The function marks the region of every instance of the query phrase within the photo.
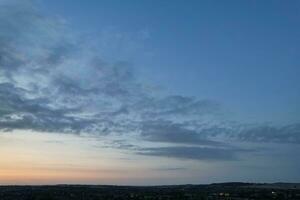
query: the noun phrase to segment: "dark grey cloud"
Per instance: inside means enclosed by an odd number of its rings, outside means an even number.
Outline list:
[[[149,148],[145,148],[138,152],[138,154],[143,155],[152,156],[167,157],[181,159],[203,160],[207,161],[228,160],[228,161],[233,160],[238,160],[237,153],[246,151],[245,150],[233,149],[214,148],[198,147],[176,146],[174,147],[169,147]]]
[[[184,167],[164,167],[166,168],[160,167],[162,168],[156,168],[152,170],[159,171],[183,171],[188,169]]]
[[[48,102],[47,99],[42,99],[37,98],[29,100],[22,96],[27,92],[23,90],[25,89],[17,88],[13,84],[6,83],[2,83],[0,86],[0,129],[6,130],[6,131],[14,129],[29,129],[34,130],[51,132],[55,131],[60,132],[75,132],[81,129],[88,129],[88,126],[94,122],[90,120],[83,120],[79,118],[69,116],[65,116],[64,113],[69,113],[73,111],[72,109],[56,109],[52,108],[47,105]]]
[[[187,115],[191,117],[195,116],[212,115],[220,114],[220,105],[217,103],[210,100],[200,100],[192,97],[188,97],[179,95],[171,95],[166,97],[158,98],[148,98],[141,102],[135,105],[135,108],[143,112],[143,117],[150,118],[173,117],[187,116]]]
[[[259,124],[261,125],[257,125],[245,126],[236,131],[231,133],[230,136],[239,140],[244,141],[256,142],[260,142],[285,143],[293,143],[300,144],[300,124],[292,124],[280,126]]]
[[[202,134],[196,130],[194,129],[190,129],[186,128],[183,124],[174,123],[170,121],[157,120],[155,121],[146,121],[142,123],[141,134],[141,135],[145,141],[146,140],[156,142],[161,142],[174,143],[183,144],[206,145],[221,145],[221,143],[207,139],[207,134]]]
[[[300,144],[300,124],[298,123],[291,124],[285,125],[279,125],[263,124],[265,123],[258,124],[234,123],[225,121],[225,124],[216,124],[209,126],[198,124],[194,126],[203,137],[222,137],[224,140],[229,139],[239,141],[247,142],[266,143],[291,143]]]
[[[214,145],[206,146],[196,145],[198,146],[192,145],[182,145],[174,144],[173,146],[155,147],[146,147],[142,144],[137,144],[139,145],[128,143],[127,140],[122,139],[120,140],[114,140],[110,142],[111,143],[104,147],[109,148],[116,148],[121,150],[125,150],[138,155],[148,156],[163,157],[167,157],[177,159],[187,160],[206,161],[232,161],[240,159],[239,156],[240,154],[249,153],[256,151],[257,150],[245,149],[241,148],[227,145],[228,146],[220,145]],[[159,170],[184,170],[180,168],[169,167],[171,168],[163,168]]]

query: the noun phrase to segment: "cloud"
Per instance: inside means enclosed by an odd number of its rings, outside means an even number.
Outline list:
[[[157,120],[155,121],[146,121],[142,123],[141,134],[142,138],[145,140],[155,142],[160,142],[173,143],[182,144],[205,145],[221,145],[221,143],[210,140],[207,139],[207,135],[201,135],[201,132],[198,132],[197,130],[185,128],[183,124],[174,123],[170,121]]]
[[[245,126],[238,130],[237,130],[235,134],[234,132],[230,134],[230,137],[235,138],[242,141],[258,142],[271,143],[269,142],[276,143],[293,143],[300,144],[300,124],[292,124],[280,126],[259,124],[261,125],[257,125]]]
[[[205,126],[200,124],[196,124],[195,126],[199,133],[204,137],[211,137],[209,138],[220,137],[224,140],[228,140],[226,139],[242,142],[270,143],[289,143],[300,144],[300,124],[296,123],[284,125],[275,125],[263,123],[255,124],[238,123],[238,122],[233,123],[229,121],[222,122],[224,123]]]
[[[169,95],[171,96],[166,96],[162,98],[153,98],[145,99],[145,101],[138,103],[140,104],[135,105],[137,109],[143,111],[144,116],[152,118],[163,117],[168,117],[177,116],[175,117],[185,116],[189,115],[190,117],[195,116],[208,115],[212,115],[220,113],[220,105],[217,103],[210,100],[199,100],[195,98],[178,95]]]
[[[81,46],[61,20],[42,15],[32,1],[1,1],[0,10],[0,24],[1,28],[0,41],[0,118],[0,129],[6,130],[15,129],[28,129],[51,132],[68,132],[75,133],[88,132],[107,133],[109,127],[117,128],[122,127],[122,123],[118,121],[117,116],[129,113],[123,104],[128,104],[132,101],[138,101],[142,95],[143,91],[135,79],[129,65],[124,62],[117,62],[109,64],[101,60],[98,55]],[[113,124],[111,118],[115,118]]]
[[[168,147],[150,148],[146,148],[142,149],[137,153],[140,155],[167,157],[181,159],[185,159],[212,161],[217,161],[221,160],[226,161],[234,160],[238,159],[236,154],[240,152],[244,152],[246,150],[234,149],[213,148],[199,147],[198,147],[176,146],[174,147]]]
[[[196,116],[201,116],[215,112],[218,106],[214,102],[176,95],[158,97],[152,92],[147,91],[142,83],[138,82],[131,64],[124,61],[107,61],[102,59],[95,49],[90,50],[89,46],[73,33],[60,18],[43,15],[32,1],[4,1],[0,6],[0,24],[1,28],[0,39],[0,99],[1,103],[0,110],[0,129],[4,130],[19,129],[29,129],[39,131],[70,133],[89,133],[100,134],[138,132],[146,133],[144,129],[148,119],[170,120],[171,124],[175,117],[189,119]],[[184,131],[182,127],[174,137],[180,138],[179,132]],[[196,138],[192,132],[186,135]],[[154,140],[159,135],[147,138]]]
[[[159,168],[156,168],[152,170],[159,171],[183,171],[188,169],[189,168],[181,167],[163,167]]]
[[[106,148],[116,148],[121,150],[125,150],[134,154],[145,156],[166,157],[183,160],[209,161],[233,161],[239,159],[239,154],[250,153],[257,150],[246,149],[228,145],[218,145],[214,144],[209,146],[207,145],[191,145],[179,144],[175,143],[170,146],[163,145],[165,146],[157,145],[149,144],[139,143],[139,145],[132,144],[127,141],[129,140],[122,139],[120,140],[115,140],[111,141],[109,145],[106,146]],[[164,169],[167,170],[181,170],[176,168],[170,167],[170,169]]]

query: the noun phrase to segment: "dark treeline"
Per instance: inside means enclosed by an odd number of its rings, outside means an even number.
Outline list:
[[[300,200],[300,189],[296,186],[288,186],[290,187],[263,185],[236,183],[227,183],[223,184],[199,185],[160,186],[147,187],[115,186],[98,186],[76,185],[41,186],[0,186],[0,199],[3,200],[131,200],[190,200],[212,200],[216,199],[231,200],[266,200],[270,199],[274,200],[278,199],[279,200],[289,199],[294,200]]]

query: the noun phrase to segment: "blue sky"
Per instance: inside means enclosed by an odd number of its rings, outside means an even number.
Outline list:
[[[299,182],[299,156],[295,154],[300,148],[300,103],[299,65],[300,5],[299,1],[136,1],[112,1],[40,0],[36,1],[0,0],[0,118],[0,156],[10,155],[9,159],[0,162],[0,184],[90,183],[99,184],[159,184],[202,183],[229,181],[241,181],[262,182],[285,181]]]

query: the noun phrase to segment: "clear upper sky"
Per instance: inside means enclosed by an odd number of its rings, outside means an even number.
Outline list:
[[[0,157],[6,159],[0,159],[0,184],[41,184],[64,183],[121,184],[164,184],[203,183],[233,181],[270,182],[286,181],[300,182],[299,168],[300,132],[300,1],[258,1],[238,1],[126,0],[0,0]]]

